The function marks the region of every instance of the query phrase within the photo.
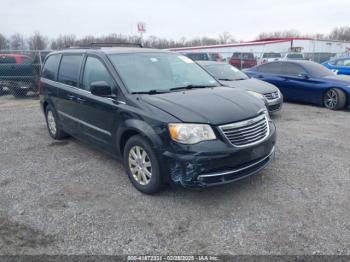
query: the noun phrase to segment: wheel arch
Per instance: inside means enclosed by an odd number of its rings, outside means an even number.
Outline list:
[[[135,135],[140,135],[146,139],[150,144],[153,148],[160,147],[163,145],[159,136],[155,131],[154,128],[147,123],[141,120],[137,119],[131,119],[126,121],[125,120],[125,125],[123,127],[119,128],[116,134],[116,138],[117,150],[121,157],[122,156],[123,156],[125,146],[127,142],[130,138],[131,137]]]

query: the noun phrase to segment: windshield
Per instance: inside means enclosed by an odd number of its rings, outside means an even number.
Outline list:
[[[248,76],[236,68],[232,66],[229,64],[214,64],[212,65],[206,65],[204,66],[216,79],[226,81],[243,80],[248,79]]]
[[[253,53],[233,53],[232,58],[235,59],[250,60],[254,60],[254,56]]]
[[[190,59],[182,55],[169,53],[155,53],[129,53],[108,55],[111,61],[120,75],[128,90],[132,92],[147,92],[156,90],[159,91],[170,91],[170,89],[188,86],[219,86],[216,80]]]
[[[301,54],[287,54],[287,58],[296,59],[303,59],[303,55]]]
[[[321,65],[317,63],[311,62],[304,65],[305,68],[311,76],[316,77],[322,77],[333,76],[335,75],[332,71]]]
[[[264,53],[263,56],[263,58],[281,58],[281,54],[279,53]]]

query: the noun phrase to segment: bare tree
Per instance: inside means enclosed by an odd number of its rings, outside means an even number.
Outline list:
[[[337,40],[350,41],[350,27],[337,27],[339,28],[334,28],[329,35],[329,38],[333,40]]]
[[[219,35],[219,44],[227,44],[236,42],[232,36],[229,32],[223,32],[223,33]]]
[[[61,49],[76,45],[77,39],[76,41],[76,36],[72,34],[73,35],[62,35],[57,38],[56,39],[51,41],[51,49],[58,50],[56,49]]]
[[[279,38],[296,37],[301,37],[300,33],[298,31],[294,30],[287,30],[283,31],[269,32],[264,32],[258,35],[257,40],[272,38]]]
[[[47,37],[40,34],[41,33],[37,31],[28,39],[28,43],[30,50],[45,50],[47,47],[48,43],[48,39]]]
[[[8,49],[8,41],[4,35],[0,33],[0,50]]]
[[[26,48],[24,38],[21,34],[17,33],[10,37],[10,48],[14,50],[24,50]]]

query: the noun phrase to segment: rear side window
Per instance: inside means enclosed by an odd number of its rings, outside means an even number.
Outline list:
[[[82,61],[83,57],[82,55],[63,55],[59,69],[58,77],[58,81],[62,83],[76,87],[77,87],[78,79]]]
[[[283,65],[284,64],[276,62],[278,63],[272,62],[274,63],[270,63],[264,64],[258,67],[258,72],[266,73],[277,74],[281,74],[282,72],[282,67]]]
[[[16,60],[15,57],[1,56],[0,54],[0,64],[16,64]]]
[[[58,67],[59,63],[60,55],[52,55],[50,56],[49,56],[45,63],[42,73],[42,77],[51,80],[55,80],[56,78]]]
[[[306,72],[302,67],[296,64],[290,63],[286,63],[283,70],[285,75],[297,76],[301,74],[305,74]]]

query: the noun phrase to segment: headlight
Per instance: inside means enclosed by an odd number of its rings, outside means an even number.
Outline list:
[[[253,91],[246,91],[249,93],[260,99],[264,100],[265,102],[265,97],[263,95]]]
[[[265,115],[267,119],[267,120],[271,120],[269,112],[266,110],[263,111],[263,112]]]
[[[178,123],[174,123],[168,125],[169,132],[172,139],[173,140],[180,143],[187,144],[193,144],[201,142],[201,141],[212,140],[216,139],[216,137],[212,129],[209,125],[203,124],[196,124]]]
[[[246,91],[249,93],[253,95],[258,98],[264,102],[265,106],[268,106],[268,100],[261,94],[256,92],[250,91]]]

